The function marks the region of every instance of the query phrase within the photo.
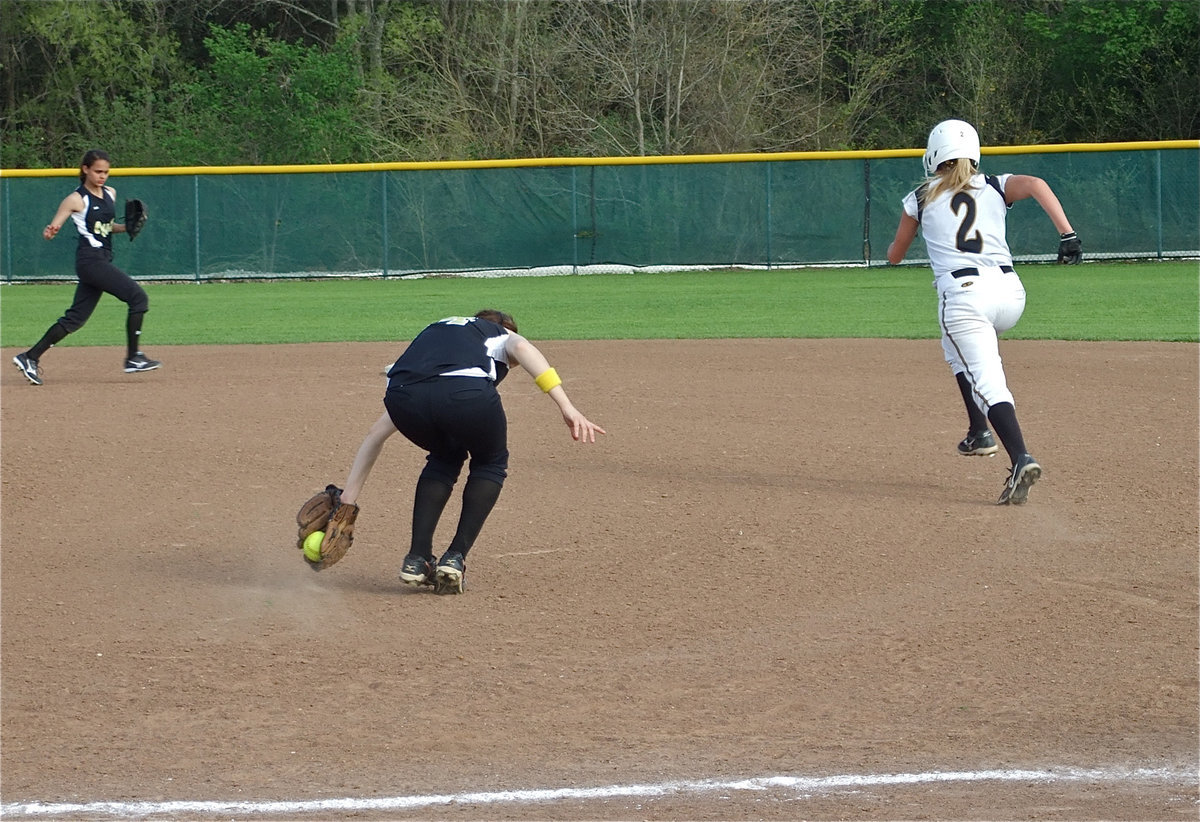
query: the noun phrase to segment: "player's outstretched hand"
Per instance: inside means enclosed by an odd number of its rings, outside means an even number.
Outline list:
[[[596,433],[607,434],[603,428],[587,419],[584,415],[572,406],[568,406],[562,409],[563,420],[570,430],[573,439],[582,442],[596,442]]]

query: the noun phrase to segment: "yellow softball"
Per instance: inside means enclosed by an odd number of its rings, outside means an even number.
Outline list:
[[[316,531],[305,538],[303,545],[303,551],[306,558],[310,561],[315,563],[321,561],[321,545],[326,533],[322,531]]]

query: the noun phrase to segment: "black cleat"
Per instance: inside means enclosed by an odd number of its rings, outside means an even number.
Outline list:
[[[438,594],[460,594],[464,591],[465,561],[462,555],[458,553],[447,553],[438,562],[435,570],[434,591]]]
[[[154,370],[160,367],[162,362],[150,359],[141,352],[137,352],[134,356],[125,360],[124,369],[125,373],[134,373]]]
[[[960,454],[966,456],[978,455],[983,456],[994,455],[999,449],[990,430],[986,429],[981,432],[971,432],[958,444],[957,449]]]
[[[433,559],[424,557],[410,553],[404,559],[399,577],[405,584],[414,586],[427,585],[434,585],[435,568]]]
[[[29,381],[34,385],[42,385],[43,381],[40,375],[38,360],[29,358],[25,353],[14,356],[13,361],[16,366]]]
[[[1030,489],[1035,482],[1041,477],[1042,469],[1031,454],[1025,453],[1019,457],[1012,467],[1010,476],[997,502],[1000,505],[1020,505],[1025,503]]]

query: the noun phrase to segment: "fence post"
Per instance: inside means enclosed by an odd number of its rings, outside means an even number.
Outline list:
[[[383,244],[382,255],[382,277],[387,278],[389,270],[389,232],[388,195],[387,195],[389,176],[388,172],[380,170],[382,194],[381,193],[383,223],[382,230],[382,240]]]
[[[766,171],[765,181],[766,185],[766,236],[765,240],[766,250],[766,258],[767,270],[772,270],[772,245],[773,223],[772,217],[773,213],[772,209],[773,203],[772,193],[773,177],[772,172],[774,163],[768,162],[765,163]]]
[[[3,238],[3,249],[5,278],[11,283],[13,276],[13,267],[11,245],[11,211],[9,199],[10,183],[7,178],[0,181],[2,188],[4,221]]]
[[[571,165],[571,203],[572,225],[572,274],[578,274],[579,227],[578,222],[578,165]]]
[[[201,245],[200,212],[199,174],[193,175],[194,215],[194,241],[195,263],[195,280],[198,284],[201,280]]]
[[[1154,153],[1155,157],[1156,183],[1156,199],[1157,253],[1158,258],[1162,260],[1163,254],[1163,222],[1164,218],[1163,209],[1162,184],[1162,151],[1157,149]]]
[[[865,264],[869,266],[871,262],[870,230],[871,208],[870,160],[864,158],[864,207],[863,230],[863,255]]]

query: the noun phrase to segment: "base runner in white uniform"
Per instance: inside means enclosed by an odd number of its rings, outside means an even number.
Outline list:
[[[948,119],[932,129],[923,159],[926,181],[902,200],[903,214],[887,255],[891,265],[902,262],[920,227],[935,277],[944,355],[960,388],[969,418],[967,435],[957,448],[962,455],[990,455],[999,451],[990,429],[994,429],[1011,460],[1011,470],[997,504],[1025,504],[1030,488],[1041,476],[1042,468],[1026,448],[999,354],[999,334],[1013,327],[1023,313],[1026,296],[1006,241],[1006,214],[1014,202],[1033,197],[1060,233],[1058,262],[1075,264],[1082,259],[1081,245],[1056,195],[1044,180],[1035,176],[1008,174],[993,176],[978,172],[981,153],[978,133],[969,123]]]

